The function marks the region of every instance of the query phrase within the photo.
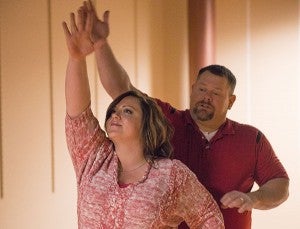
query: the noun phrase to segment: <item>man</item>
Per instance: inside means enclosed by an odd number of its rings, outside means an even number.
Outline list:
[[[284,202],[288,197],[289,178],[284,168],[276,156],[266,137],[255,127],[238,123],[227,118],[227,112],[233,105],[236,98],[234,92],[236,81],[235,76],[224,66],[212,65],[201,69],[192,87],[190,98],[190,109],[182,111],[174,108],[169,104],[156,99],[163,111],[175,128],[175,132],[172,141],[175,157],[183,162],[196,174],[198,178],[212,194],[221,208],[224,218],[226,229],[246,229],[251,228],[251,209],[258,209],[265,210],[273,208]],[[114,98],[126,91],[134,89],[126,72],[116,60],[106,39],[109,33],[108,19],[110,14],[105,11],[102,22],[98,17],[93,7],[91,12],[94,16],[94,23],[91,38],[94,43],[95,54],[101,82],[109,95]],[[259,189],[251,192],[254,182],[259,185]]]

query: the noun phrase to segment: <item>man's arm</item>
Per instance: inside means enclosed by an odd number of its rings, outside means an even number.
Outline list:
[[[96,60],[100,80],[104,88],[109,95],[114,99],[124,92],[131,90],[136,90],[132,85],[129,77],[127,73],[123,67],[119,64],[114,55],[106,39],[104,40],[100,40],[94,44]]]
[[[250,211],[254,208],[255,209],[266,210],[274,208],[278,206],[282,203],[288,198],[289,194],[289,180],[286,178],[276,178],[271,180],[270,180],[263,185],[259,187],[259,189],[255,191],[247,193],[236,191],[232,191],[225,194],[220,200],[224,208],[238,208],[238,212],[242,213],[246,211]]]
[[[262,210],[266,210],[271,209],[278,206],[282,203],[288,198],[289,194],[289,180],[285,178],[277,178],[269,181],[260,187],[257,191],[251,192],[247,194],[254,203],[253,208]]]
[[[107,40],[109,33],[109,11],[105,11],[103,15],[103,20],[100,20],[98,16],[94,6],[90,0],[84,4],[84,9],[93,19],[93,26],[91,32],[91,39],[94,44],[95,56],[100,80],[104,88],[109,95],[114,99],[121,94],[129,90],[133,90],[135,89],[132,85],[129,77],[127,73],[123,68],[118,62],[115,57]]]

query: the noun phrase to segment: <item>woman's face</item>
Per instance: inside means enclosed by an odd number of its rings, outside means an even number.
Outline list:
[[[111,115],[106,122],[106,129],[108,136],[112,141],[116,141],[123,140],[130,141],[140,139],[141,129],[142,112],[139,100],[135,97],[131,96],[128,96],[124,98],[115,106]]]

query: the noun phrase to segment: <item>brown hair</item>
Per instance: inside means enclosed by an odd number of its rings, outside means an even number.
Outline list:
[[[141,135],[144,145],[144,156],[152,162],[156,159],[161,158],[170,158],[172,154],[173,150],[170,140],[173,135],[173,128],[164,115],[161,109],[158,105],[154,99],[138,91],[127,91],[116,98],[109,106],[106,113],[105,124],[112,114],[114,109],[119,102],[124,98],[130,96],[137,98],[140,104],[142,112],[142,122]]]

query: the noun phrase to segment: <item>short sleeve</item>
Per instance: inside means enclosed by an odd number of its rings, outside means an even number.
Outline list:
[[[217,204],[211,195],[207,190],[198,180],[194,173],[190,170],[184,164],[177,160],[173,160],[174,162],[173,169],[172,167],[171,177],[174,181],[173,186],[172,198],[171,199],[175,200],[173,207],[174,213],[179,216],[188,224],[190,228],[199,228],[203,229],[224,228],[224,224],[222,215],[219,208]]]
[[[260,132],[259,131],[260,136],[257,141],[256,151],[257,157],[256,171],[255,176],[255,180],[260,186],[272,179],[279,178],[287,178],[288,180],[288,176],[285,169],[282,164],[277,157],[271,145],[265,136]]]
[[[157,103],[161,108],[166,117],[172,122],[173,116],[179,111],[176,109],[168,103],[162,101],[158,99],[155,99]]]
[[[106,137],[105,132],[101,129],[97,119],[94,116],[92,112],[90,106],[81,114],[75,118],[70,118],[67,114],[65,120],[65,124],[66,140],[69,152],[72,159],[73,165],[78,179],[86,164],[88,159],[94,154],[98,151],[99,147],[108,147],[110,142]],[[102,150],[102,152],[107,152],[107,150]]]

